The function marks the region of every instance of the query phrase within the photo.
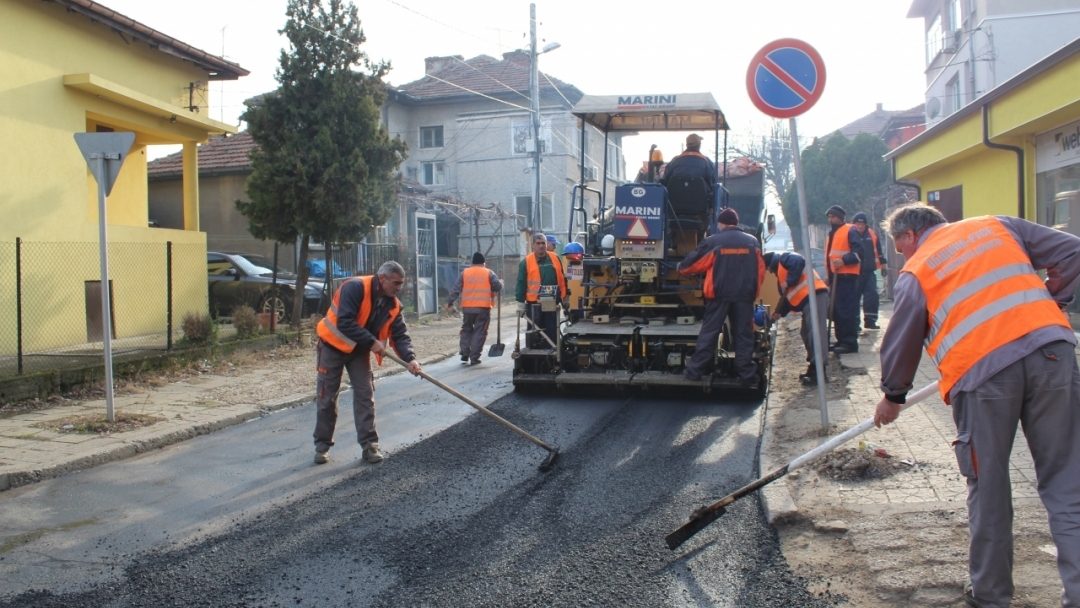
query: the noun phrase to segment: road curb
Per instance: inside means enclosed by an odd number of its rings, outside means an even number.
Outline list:
[[[65,474],[89,469],[95,466],[133,457],[137,455],[211,433],[264,416],[274,411],[305,405],[315,399],[315,392],[300,397],[290,396],[277,401],[270,401],[255,405],[251,405],[251,409],[233,413],[218,419],[199,423],[183,428],[170,430],[161,434],[137,440],[126,441],[122,444],[108,446],[92,454],[75,457],[43,468],[13,471],[0,475],[0,492],[58,477]],[[457,354],[456,350],[434,355],[421,360],[421,365],[430,365],[447,359]],[[374,374],[376,380],[405,372],[405,368],[395,365],[395,368],[379,369]]]

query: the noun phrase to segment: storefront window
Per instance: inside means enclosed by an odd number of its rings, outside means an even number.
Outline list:
[[[1039,135],[1036,139],[1036,168],[1037,222],[1080,237],[1080,121]],[[1080,330],[1080,288],[1073,303],[1066,309],[1074,329]]]

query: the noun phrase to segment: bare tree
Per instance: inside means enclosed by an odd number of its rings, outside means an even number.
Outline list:
[[[749,158],[754,161],[765,165],[767,187],[778,201],[783,198],[794,180],[794,166],[792,154],[790,133],[786,121],[773,119],[766,133],[760,135],[752,131],[746,139],[747,144],[732,146],[736,153]]]

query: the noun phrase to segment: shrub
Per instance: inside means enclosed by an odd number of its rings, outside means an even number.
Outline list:
[[[235,308],[232,312],[232,323],[240,339],[246,339],[251,338],[259,334],[261,330],[261,323],[258,315],[252,307],[246,305],[242,305]]]
[[[212,346],[218,343],[218,327],[209,316],[194,312],[188,312],[183,317],[181,326],[185,342],[192,345],[199,346]]]

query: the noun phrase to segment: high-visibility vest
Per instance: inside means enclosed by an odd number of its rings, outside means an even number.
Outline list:
[[[849,236],[851,230],[854,225],[845,223],[833,234],[828,253],[829,266],[827,268],[828,273],[860,275],[860,264],[842,265],[838,270],[833,270],[832,265],[832,260],[839,260],[843,264],[843,256],[852,252]]]
[[[873,250],[871,254],[875,262],[875,269],[879,271],[882,267],[880,260],[878,244],[878,238],[876,234],[873,229],[869,228],[868,227],[868,231],[871,237]]]
[[[490,271],[485,267],[481,265],[467,267],[463,272],[463,286],[461,294],[461,308],[493,308],[494,294],[491,289],[490,282]]]
[[[934,230],[901,269],[915,276],[926,296],[930,328],[923,342],[941,376],[939,387],[945,402],[949,403],[949,392],[959,379],[985,356],[1002,346],[1040,328],[1058,326],[1072,330],[1070,325],[1031,264],[1030,259],[999,219],[987,216],[944,225]]]
[[[360,304],[356,322],[361,328],[366,325],[371,313],[376,286],[373,275],[349,278],[336,290],[331,305],[326,314],[317,327],[317,333],[322,341],[345,353],[350,353],[356,348],[357,343],[342,333],[337,326],[341,290],[348,282],[358,280],[364,283],[364,296]],[[395,297],[394,304],[386,321],[378,330],[376,338],[389,347],[393,341],[387,342],[390,337],[390,328],[393,321],[401,311],[402,306],[400,301]],[[382,366],[382,356],[377,353],[376,358],[378,365]]]
[[[798,307],[806,298],[809,292],[808,286],[804,272],[800,277],[800,282],[793,287],[788,287],[788,281],[789,271],[780,263],[777,268],[777,273],[779,285],[779,290],[784,296],[793,308]],[[827,284],[813,270],[815,289],[815,293],[819,290],[827,290]]]
[[[526,259],[527,282],[526,299],[527,302],[537,302],[541,284],[541,275],[539,265],[534,254],[530,254]],[[556,274],[558,283],[560,298],[566,298],[566,289],[565,278],[562,271],[562,266],[557,255],[549,251],[547,254]]]

